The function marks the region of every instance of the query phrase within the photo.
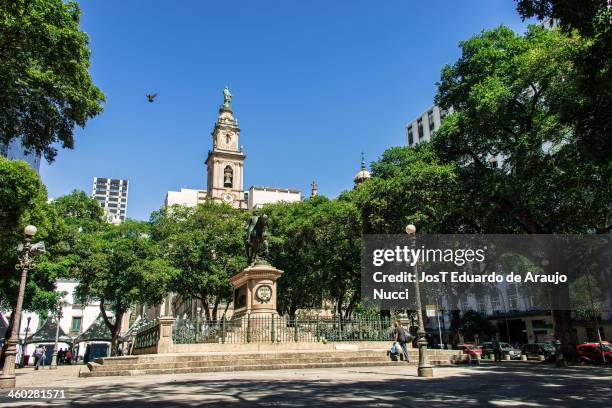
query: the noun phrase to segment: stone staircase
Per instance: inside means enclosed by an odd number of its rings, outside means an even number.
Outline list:
[[[335,367],[356,367],[405,365],[405,362],[392,362],[384,350],[330,350],[323,351],[254,352],[202,353],[183,354],[185,353],[157,354],[101,358],[92,363],[87,364],[89,371],[83,370],[79,373],[80,377],[119,376],[127,376],[161,374],[201,373],[216,372],[287,369],[330,368]],[[417,350],[410,350],[411,363],[416,364],[418,357]],[[431,361],[432,364],[443,364],[450,363],[450,359],[440,361]]]

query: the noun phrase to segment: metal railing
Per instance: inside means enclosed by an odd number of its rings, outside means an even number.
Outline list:
[[[139,328],[135,338],[134,344],[134,348],[137,349],[149,347],[156,345],[159,339],[159,321],[155,319],[146,324]]]
[[[214,321],[206,320],[200,320],[178,319],[173,326],[173,343],[178,344],[211,343],[245,343],[268,342],[315,342],[338,341],[387,341],[392,339],[393,333],[393,327],[391,319],[347,319],[329,318],[291,319],[278,316],[255,317],[245,316],[241,318],[229,320],[223,319]]]

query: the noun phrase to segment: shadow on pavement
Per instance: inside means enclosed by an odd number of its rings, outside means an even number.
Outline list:
[[[375,406],[379,407],[396,406],[433,408],[438,407],[504,406],[559,407],[600,407],[609,406],[612,396],[611,371],[604,368],[584,367],[561,369],[546,365],[502,365],[471,367],[459,374],[442,378],[424,379],[416,378],[414,370],[398,372],[396,378],[377,381],[371,380],[362,381],[339,378],[332,380],[313,380],[306,370],[304,380],[267,380],[240,379],[241,373],[235,373],[235,379],[229,380],[208,379],[188,380],[174,380],[169,376],[156,383],[131,383],[96,386],[95,388],[76,390],[71,401],[64,401],[64,406],[77,407],[96,407],[123,406],[135,408],[146,407],[186,407],[224,405],[287,407],[302,406]],[[385,373],[374,368],[352,368],[349,372],[357,375]]]

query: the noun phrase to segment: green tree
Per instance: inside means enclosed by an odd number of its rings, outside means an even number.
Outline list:
[[[341,195],[338,199],[329,201],[318,207],[313,216],[313,224],[315,228],[316,253],[321,260],[321,278],[325,285],[323,294],[336,306],[336,311],[340,317],[350,318],[356,305],[360,302],[361,282],[361,275],[362,223],[358,208],[348,195]]]
[[[173,291],[185,297],[193,297],[202,301],[206,319],[216,319],[219,305],[224,301],[228,305],[231,300],[232,286],[228,279],[246,265],[246,254],[243,241],[244,214],[228,205],[207,202],[194,209],[177,206],[157,212],[152,215],[152,237],[162,247],[165,256],[180,272],[171,283]]]
[[[517,0],[517,10],[523,18],[536,17],[541,20],[552,18],[565,33],[579,33],[582,39],[571,57],[573,75],[565,78],[565,83],[568,87],[567,97],[560,100],[556,110],[560,121],[574,128],[574,136],[582,141],[581,152],[602,163],[608,163],[612,154],[612,145],[609,140],[609,136],[612,132],[612,118],[609,113],[612,109],[612,95],[610,85],[612,81],[612,8],[607,0],[584,0],[580,1],[564,0]]]
[[[38,231],[34,241],[44,240],[48,246],[52,246],[55,238],[49,233],[57,227],[58,220],[48,208],[46,190],[39,177],[25,162],[8,160],[0,156],[0,308],[12,310],[16,301],[19,283],[19,272],[15,268],[17,261],[17,245],[23,242],[23,228],[29,224],[37,225]],[[53,282],[39,266],[29,272],[24,301],[24,310],[29,310],[43,312],[54,302]]]
[[[277,305],[279,313],[289,315],[291,319],[295,319],[298,309],[321,308],[324,299],[323,290],[323,282],[321,278],[321,257],[316,250],[315,227],[312,220],[312,214],[318,206],[329,201],[326,197],[319,196],[299,202],[291,203],[284,202],[266,205],[263,210],[269,217],[269,225],[268,236],[270,248],[270,263],[284,272],[282,278],[278,280],[278,288]]]
[[[52,161],[56,154],[55,144],[59,143],[64,148],[74,148],[73,130],[76,125],[83,127],[88,119],[101,113],[104,95],[93,83],[88,71],[90,64],[90,51],[88,47],[88,36],[79,28],[80,10],[76,1],[50,0],[25,0],[7,1],[0,1],[0,142],[9,143],[13,138],[21,137],[24,147],[39,154],[44,154],[48,161]]]
[[[495,328],[491,321],[487,319],[486,315],[472,310],[469,310],[464,313],[461,320],[460,331],[465,338],[474,339],[476,335],[482,338],[489,337],[495,333]]]
[[[12,311],[8,323],[12,325],[14,308],[16,303],[19,285],[20,272],[14,268],[17,263],[17,246],[24,241],[23,229],[27,224],[35,224],[38,229],[34,241],[44,240],[51,249],[55,241],[52,233],[58,226],[58,220],[47,206],[47,192],[38,175],[24,161],[8,160],[0,155],[0,309]],[[40,267],[41,257],[36,258],[37,266],[29,271],[24,297],[23,310],[35,311],[43,314],[56,303],[57,295],[54,290],[54,280],[45,269]],[[7,339],[11,332],[10,327],[6,332]]]
[[[457,187],[455,168],[451,163],[442,164],[429,144],[425,143],[414,148],[408,147],[396,147],[386,150],[380,159],[372,164],[372,178],[351,192],[347,193],[360,209],[364,233],[377,234],[403,234],[407,224],[415,224],[420,232],[433,233],[455,232],[460,224],[465,229],[469,228],[468,223],[461,210],[461,192]],[[472,227],[468,230],[473,230],[477,227]]]
[[[162,256],[160,249],[150,238],[150,227],[148,223],[129,220],[118,226],[107,225],[104,229],[93,232],[84,232],[79,236],[74,250],[78,256],[78,261],[74,265],[74,273],[80,282],[76,290],[77,296],[86,301],[99,301],[100,311],[105,322],[112,334],[111,355],[115,355],[121,330],[122,318],[131,306],[142,303],[159,304],[169,289],[169,285],[179,272]]]
[[[489,233],[581,233],[610,231],[612,207],[612,167],[609,156],[605,162],[590,153],[589,142],[580,135],[577,124],[563,119],[562,111],[577,94],[580,84],[573,61],[583,42],[582,38],[531,25],[527,33],[521,36],[504,27],[486,31],[460,43],[462,54],[456,63],[443,68],[436,101],[443,109],[453,109],[433,138],[432,144],[443,163],[456,164],[457,183],[465,200],[473,206],[470,216]],[[574,342],[569,311],[554,310],[556,333],[567,346]],[[560,270],[557,264],[567,261],[560,257],[550,260],[550,270]],[[501,165],[497,166],[490,161],[501,157]],[[563,296],[566,301],[570,295],[566,286]]]
[[[320,307],[323,301],[328,300],[333,303],[336,313],[344,317],[350,317],[360,298],[360,276],[361,222],[358,209],[348,197],[332,200],[320,196],[302,202],[268,205],[262,210],[270,216],[270,234],[272,263],[285,273],[279,281],[279,310],[288,314],[293,318],[297,310],[303,308]]]

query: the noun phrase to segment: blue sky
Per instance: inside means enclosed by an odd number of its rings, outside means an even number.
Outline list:
[[[352,178],[359,168],[360,152],[364,150],[368,162],[375,160],[386,148],[405,144],[404,125],[431,105],[441,68],[459,57],[458,42],[482,30],[504,24],[520,32],[526,25],[518,18],[513,0],[447,1],[266,1],[191,1],[81,0],[83,29],[89,34],[92,53],[92,77],[108,98],[103,113],[76,131],[75,150],[61,150],[52,166],[43,162],[40,172],[52,198],[79,188],[90,193],[93,176],[130,179],[128,217],[145,219],[163,204],[166,191],[184,188],[206,188],[205,159],[211,144],[211,133],[225,84],[232,89],[234,111],[242,130],[240,143],[245,146],[245,189],[252,185],[298,188],[308,196],[312,179],[318,182],[320,194],[333,197],[352,186]],[[145,93],[158,92],[156,103],[147,103]]]

